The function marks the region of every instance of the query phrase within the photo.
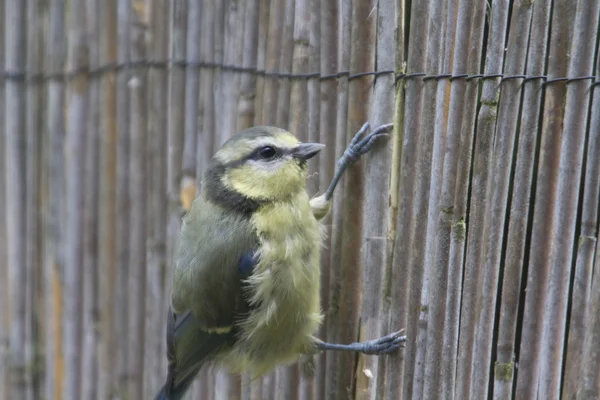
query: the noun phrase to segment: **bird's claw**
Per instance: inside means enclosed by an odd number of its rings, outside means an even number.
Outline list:
[[[370,151],[377,139],[381,137],[387,137],[389,131],[393,128],[393,124],[387,124],[379,126],[370,133],[364,136],[369,127],[369,122],[366,122],[350,141],[350,143],[344,153],[344,160],[349,163],[354,163],[358,161],[362,155]]]
[[[367,341],[361,343],[364,347],[361,352],[371,355],[376,355],[387,354],[392,352],[404,346],[404,342],[406,341],[406,336],[402,335],[403,330],[401,330],[396,332],[389,334],[380,338]]]

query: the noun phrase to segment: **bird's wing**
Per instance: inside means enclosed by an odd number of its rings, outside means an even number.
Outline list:
[[[177,315],[170,306],[168,316],[166,342],[167,340],[168,373],[166,383],[157,395],[156,399],[172,400],[181,399],[184,395],[202,366],[211,361],[222,351],[232,346],[236,339],[236,328],[208,330],[201,324],[191,311],[186,311]],[[246,278],[252,273],[256,260],[253,252],[246,252],[241,257],[237,269],[240,281]],[[238,307],[240,319],[248,308],[248,304],[244,303]]]

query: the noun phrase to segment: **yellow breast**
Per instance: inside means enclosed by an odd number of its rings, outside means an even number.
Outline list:
[[[242,345],[254,372],[263,372],[280,363],[291,362],[311,343],[313,334],[321,321],[319,294],[320,279],[319,262],[320,237],[319,226],[312,213],[307,194],[303,192],[294,197],[293,201],[265,206],[253,215],[253,223],[257,230],[261,246],[259,252],[260,260],[249,282],[253,294],[252,305],[254,310],[242,326],[243,335],[246,339]]]

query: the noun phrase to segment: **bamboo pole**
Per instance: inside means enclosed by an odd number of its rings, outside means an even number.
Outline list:
[[[167,273],[166,262],[168,202],[167,191],[167,153],[165,149],[167,145],[167,100],[164,94],[168,91],[167,71],[162,69],[153,69],[148,72],[148,112],[149,116],[148,127],[149,140],[148,145],[148,167],[152,175],[148,181],[149,187],[148,193],[149,201],[147,244],[146,299],[144,365],[144,398],[152,398],[162,385],[165,373],[165,324],[166,318],[163,310],[167,310],[168,298],[165,292],[164,279]],[[152,60],[168,60],[169,30],[169,11],[168,3],[156,0],[152,4],[151,30],[153,39],[150,50]],[[194,161],[196,155],[192,153]]]
[[[278,55],[279,59],[278,68],[278,72],[285,73],[291,73],[294,63],[293,57],[294,51],[293,39],[294,27],[295,0],[285,0],[281,41],[279,42]],[[286,129],[290,123],[290,103],[291,83],[290,79],[284,79],[278,78],[277,106],[276,107],[276,120],[275,124],[279,127]]]
[[[98,288],[98,281],[100,277],[98,266],[98,226],[99,204],[98,195],[99,191],[100,145],[100,98],[101,80],[94,79],[89,82],[88,99],[88,117],[86,123],[84,186],[83,214],[83,298],[82,367],[81,398],[96,398],[98,387],[98,356],[99,350],[98,321],[97,317],[99,309]],[[100,54],[101,48],[99,3],[94,0],[86,0],[86,22],[89,41],[89,60],[91,69],[100,66]]]
[[[258,34],[256,45],[257,49],[256,60],[256,66],[257,70],[265,71],[266,67],[267,49],[267,44],[269,40],[268,36],[271,4],[271,0],[259,0],[258,31],[257,36]],[[259,125],[263,124],[263,108],[265,93],[266,78],[262,75],[256,76],[256,95],[254,101],[254,112],[253,125]],[[260,385],[260,382],[256,382],[256,386]]]
[[[527,290],[523,319],[523,328],[520,346],[520,368],[517,380],[516,397],[521,398],[534,398],[539,393],[547,393],[550,383],[541,378],[541,370],[547,368],[540,365],[545,356],[541,353],[550,349],[542,345],[545,325],[550,322],[545,314],[546,304],[549,298],[548,294],[552,280],[551,275],[552,251],[559,240],[556,235],[562,234],[557,224],[555,210],[562,207],[557,202],[558,171],[563,130],[564,106],[566,86],[563,82],[546,86],[542,120],[540,148],[535,195],[532,232],[528,265]],[[547,75],[551,77],[566,76],[568,64],[564,49],[568,44],[572,21],[570,2],[556,0],[553,5],[548,54]],[[550,325],[554,330],[560,327]]]
[[[506,238],[507,246],[500,306],[500,318],[498,332],[497,355],[494,371],[494,397],[508,399],[512,398],[516,325],[521,286],[522,266],[522,251],[525,241],[524,232],[526,228],[527,214],[524,215],[513,206],[508,215],[510,221]],[[498,138],[502,153],[496,160],[495,170],[494,191],[497,184],[503,185],[498,189],[500,196],[494,206],[497,211],[493,216],[505,220],[510,180],[509,160],[516,156],[515,176],[523,177],[524,171],[520,170],[524,165],[518,161],[522,150],[519,146],[517,151],[513,150],[514,142],[517,136],[517,126],[520,104],[515,99],[520,98],[524,83],[515,80],[504,82],[502,89],[502,97],[500,102],[497,132],[501,133]],[[513,75],[524,74],[527,51],[527,39],[530,33],[533,4],[525,1],[519,1],[512,6],[514,11],[511,17],[506,56],[505,73]],[[499,267],[502,244],[491,243],[491,234],[488,246],[493,252],[493,264],[486,266],[490,272]],[[492,221],[490,226],[496,239],[502,234]],[[521,189],[513,185],[513,201],[518,199],[516,195]],[[496,57],[500,58],[505,51],[501,48]],[[489,296],[489,292],[481,291],[480,296]],[[523,136],[528,137],[527,132],[522,132]],[[519,207],[524,203],[519,199]]]
[[[541,346],[542,350],[539,395],[543,398],[560,398],[564,356],[565,330],[567,323],[567,313],[569,290],[568,282],[572,274],[572,264],[581,185],[580,181],[582,171],[590,98],[590,80],[571,82],[566,89],[566,101],[564,105],[563,133],[560,145],[560,160],[558,166],[558,175],[556,205],[554,209],[554,219],[558,228],[552,241],[553,245],[550,261],[549,292],[545,307],[545,322]],[[576,6],[571,6],[568,11],[569,23],[565,28],[565,40],[570,41],[571,48],[566,76],[590,76],[593,71],[595,48],[587,44],[597,41],[600,0],[579,0]]]
[[[127,86],[131,75],[130,70],[120,71],[116,78],[116,127],[117,137],[116,162],[117,166],[116,187],[116,250],[116,265],[115,284],[116,288],[113,293],[116,305],[124,305],[116,308],[114,315],[114,328],[112,341],[116,347],[121,350],[114,355],[115,360],[112,392],[123,395],[127,392],[128,360],[128,315],[130,256],[129,238],[131,234],[131,206],[129,199],[130,175],[129,160],[131,156],[130,107],[130,91]],[[117,42],[116,57],[119,63],[127,63],[131,61],[131,48],[130,43],[132,15],[132,4],[130,0],[118,1],[117,8]]]
[[[345,179],[341,179],[335,195],[332,200],[331,234],[330,249],[330,282],[326,324],[327,341],[340,343],[342,336],[341,315],[340,310],[341,306],[342,266],[341,260],[342,252],[343,212],[343,198],[345,183]],[[350,0],[346,0],[338,5],[336,18],[339,24],[338,29],[337,67],[339,71],[350,69],[350,52],[348,51],[351,41],[352,8]],[[348,92],[349,82],[347,77],[341,77],[338,82],[337,110],[335,134],[335,160],[341,157],[347,145],[346,139],[348,108],[349,97]],[[329,352],[326,359],[326,367],[327,375],[325,385],[325,398],[335,398],[340,382],[340,366],[345,366],[338,353]]]
[[[0,240],[0,300],[3,304],[0,308],[0,397],[5,398],[8,396],[8,366],[9,321],[8,272],[8,263],[6,255],[6,250],[5,240]],[[0,161],[0,214],[3,216],[0,219],[0,237],[7,237],[5,219],[5,188],[6,186],[5,163]],[[5,78],[0,81],[0,121],[4,121],[5,109]],[[5,63],[4,56],[4,29],[0,29],[0,65],[4,67]],[[5,129],[4,124],[0,124],[0,154],[5,155]],[[4,21],[4,16],[5,2],[0,0],[0,21]]]
[[[337,97],[338,81],[334,80],[320,81],[319,142],[325,144],[319,163],[319,187],[322,192],[327,188],[334,174],[336,151],[335,138],[337,107]],[[338,18],[339,12],[337,2],[319,2],[319,9],[314,11],[320,13],[320,60],[318,69],[323,76],[337,72],[338,48]],[[329,308],[330,271],[331,265],[330,261],[331,225],[332,220],[331,213],[321,222],[324,229],[322,237],[322,244],[320,261],[321,273],[321,309],[327,312]],[[325,389],[328,372],[326,368],[327,353],[323,352],[316,357],[315,373],[317,381],[317,398],[325,398]],[[318,333],[320,338],[328,338],[328,314]]]
[[[146,291],[146,239],[148,230],[147,217],[148,204],[147,199],[148,178],[147,173],[147,148],[149,140],[147,136],[148,123],[147,104],[148,83],[147,78],[147,70],[143,68],[132,69],[128,83],[130,112],[129,127],[131,136],[129,162],[129,189],[128,194],[130,209],[129,265],[128,288],[127,343],[127,363],[126,392],[128,397],[137,399],[143,397],[144,347],[145,338],[144,331],[146,305],[144,300]],[[149,25],[147,5],[143,4],[133,8],[130,47],[132,61],[144,60],[147,55],[145,36]]]
[[[257,43],[259,36],[259,16],[264,13],[269,11],[265,9],[267,1],[251,0],[245,6],[245,10],[243,20],[243,39],[242,66],[248,68],[252,68],[257,66],[257,60],[260,44]],[[252,126],[255,118],[255,101],[257,89],[257,79],[256,75],[247,73],[240,76],[240,95],[237,107],[238,117],[235,131],[239,131]]]
[[[26,337],[27,275],[25,267],[26,250],[25,245],[26,189],[25,185],[26,167],[25,85],[23,81],[10,80],[5,82],[4,148],[5,172],[5,184],[12,189],[5,192],[6,231],[7,277],[7,292],[9,301],[8,312],[9,319],[8,388],[11,398],[27,398],[26,365]],[[5,9],[5,59],[4,68],[9,71],[21,72],[25,70],[26,64],[25,53],[21,50],[26,48],[26,8],[15,2],[7,2]]]
[[[182,169],[188,173],[196,170],[196,159],[198,128],[198,116],[199,98],[200,73],[199,69],[187,67],[185,70],[185,106],[183,114],[184,118],[184,131],[183,162]],[[182,24],[180,29],[185,29],[186,38],[179,38],[185,44],[185,48],[180,49],[179,60],[184,59],[188,62],[197,64],[200,60],[201,45],[198,40],[201,36],[202,1],[189,1],[187,9],[187,23]]]
[[[389,327],[387,323],[387,313],[384,313],[381,294],[384,288],[384,276],[388,262],[387,246],[389,190],[391,157],[393,140],[379,142],[365,157],[365,194],[364,207],[362,211],[364,223],[362,257],[364,265],[362,272],[362,293],[359,340],[369,340],[387,334],[389,329],[396,330],[400,327]],[[378,26],[373,23],[373,28],[377,29],[377,36],[373,35],[373,42],[369,45],[375,49],[375,64],[379,70],[394,70],[396,65],[395,20],[395,0],[378,1],[372,15]],[[385,364],[380,365],[381,358],[359,355],[357,365],[355,399],[374,399],[383,397],[385,370]],[[390,123],[394,116],[395,76],[389,74],[377,77],[374,83],[373,103],[370,112],[369,122],[374,126]]]
[[[115,311],[116,261],[116,203],[115,190],[117,174],[117,156],[116,93],[115,82],[116,74],[110,73],[101,78],[100,116],[99,120],[100,128],[99,184],[98,193],[98,256],[97,269],[103,272],[98,274],[98,317],[99,321],[98,344],[98,373],[97,398],[105,398],[110,396],[115,388],[117,374],[115,328]],[[100,28],[102,33],[100,37],[100,62],[105,63],[117,61],[117,7],[116,2],[99,2]]]
[[[599,321],[593,313],[598,312],[600,305],[600,300],[597,295],[600,272],[600,249],[598,245],[598,225],[599,213],[597,205],[600,197],[600,99],[598,95],[600,86],[596,86],[592,94],[594,99],[592,103],[588,137],[586,166],[584,181],[584,193],[581,220],[581,226],[573,290],[573,302],[569,324],[565,378],[562,396],[566,399],[578,394],[582,397],[587,396],[591,398],[600,396],[600,377],[593,372],[600,369],[595,363],[599,357],[594,346],[595,339],[593,332],[597,332]],[[595,75],[600,77],[600,52],[597,48]],[[592,291],[592,276],[596,281],[594,291]],[[596,260],[594,264],[594,251]]]
[[[67,217],[65,231],[64,306],[63,322],[64,326],[64,341],[65,363],[64,390],[65,398],[78,398],[81,388],[82,345],[83,277],[81,265],[83,258],[83,213],[84,197],[83,193],[86,133],[86,122],[88,111],[88,83],[87,76],[81,75],[67,82],[66,102],[67,112],[67,124],[65,148],[66,198]],[[85,28],[86,9],[83,3],[70,4],[67,43],[67,70],[74,70],[89,65],[89,54]]]
[[[64,83],[58,80],[47,83],[47,93],[48,97],[46,125],[48,140],[45,157],[46,168],[48,172],[47,179],[48,202],[45,211],[44,277],[46,306],[45,335],[46,357],[45,396],[49,399],[63,399],[63,385],[64,365],[62,345],[62,302],[63,290],[60,276],[64,260],[62,243],[64,239],[63,227],[65,214],[63,198],[65,185],[63,157],[64,129]],[[66,56],[65,5],[63,0],[54,0],[50,3],[49,28],[48,41],[46,47],[46,68],[49,73],[59,73],[63,71]]]
[[[39,384],[43,368],[41,364],[41,327],[44,321],[39,318],[44,314],[41,310],[43,306],[43,282],[39,277],[43,276],[42,259],[41,223],[43,217],[41,199],[42,148],[41,146],[43,119],[43,91],[41,85],[28,84],[26,97],[26,146],[27,150],[25,171],[26,203],[25,235],[22,239],[26,248],[25,262],[26,274],[26,285],[23,289],[26,296],[25,335],[25,363],[29,366],[26,374],[27,396],[31,398],[40,398],[40,389]],[[43,48],[43,35],[44,31],[43,6],[40,1],[31,1],[26,9],[28,22],[26,68],[29,73],[41,73],[44,67]]]
[[[320,71],[320,4],[318,0],[310,0],[309,9],[309,14],[304,22],[307,26],[303,30],[308,29],[308,72]],[[320,120],[320,79],[310,78],[307,83],[307,111],[308,115],[307,124],[307,134],[304,139],[310,142],[318,142],[320,138],[319,128]],[[315,172],[310,174],[307,181],[307,190],[310,195],[316,194],[319,188],[319,172],[321,169],[321,162],[323,159],[323,154],[308,161],[308,168]],[[314,358],[312,361],[312,370],[314,373]],[[313,390],[312,399],[317,394]],[[312,385],[315,385],[314,379]]]
[[[269,15],[267,38],[265,65],[265,71],[270,72],[280,71],[280,55],[283,32],[284,21],[286,0],[271,0]],[[271,125],[277,124],[277,113],[272,111],[277,109],[278,99],[277,94],[280,80],[269,77],[265,78],[262,111],[262,124]]]

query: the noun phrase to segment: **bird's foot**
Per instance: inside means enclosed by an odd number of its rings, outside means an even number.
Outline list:
[[[359,352],[370,355],[379,355],[391,353],[404,346],[403,344],[406,340],[406,336],[402,335],[403,330],[398,331],[379,338],[367,341],[352,343],[347,345],[322,342],[317,342],[317,347],[321,350],[339,350]]]
[[[346,164],[350,165],[358,161],[360,157],[370,151],[378,138],[387,137],[393,126],[393,124],[387,124],[379,126],[369,134],[365,135],[369,127],[369,122],[366,122],[355,135],[342,156],[339,161],[339,168],[345,168]],[[343,163],[344,167],[341,167]]]

